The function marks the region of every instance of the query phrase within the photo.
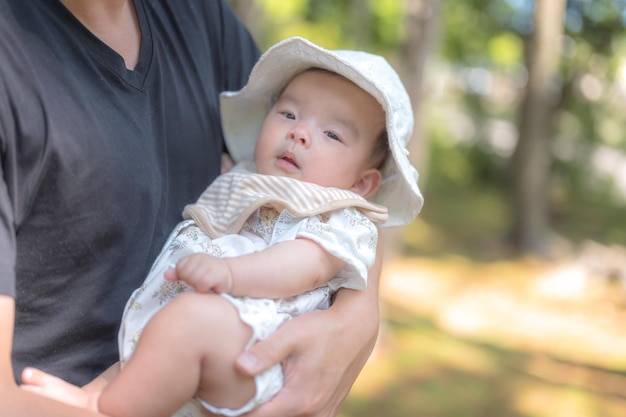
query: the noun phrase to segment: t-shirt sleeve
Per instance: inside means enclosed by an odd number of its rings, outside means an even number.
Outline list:
[[[241,89],[247,82],[250,71],[260,56],[260,52],[256,43],[247,29],[226,0],[205,1],[207,17],[202,22],[205,26],[207,21],[212,23],[207,29],[208,36],[207,43],[212,46],[207,52],[213,56],[214,63],[218,63],[219,75],[215,77],[215,88],[217,94],[226,91],[233,91]],[[220,120],[215,120],[216,124],[221,127]],[[229,151],[223,146],[224,153]]]
[[[328,282],[329,287],[333,290],[341,288],[347,288],[361,290],[366,287],[368,270],[374,264],[378,235],[376,227],[369,219],[356,209],[350,208],[335,211],[322,215],[311,217],[301,222],[297,235],[298,238],[307,238],[317,243],[334,256],[344,261],[346,265],[337,275]]]
[[[13,225],[13,216],[11,208],[11,204],[6,184],[3,178],[0,176],[0,271],[0,294],[15,297],[15,259],[16,255],[15,242],[15,231]],[[2,173],[2,163],[0,158],[0,173]]]
[[[9,189],[9,181],[14,180],[15,175],[9,171],[8,162],[11,156],[9,153],[7,143],[8,110],[3,96],[0,100],[0,294],[15,297],[16,288],[15,283],[16,239],[14,205]],[[5,80],[0,79],[0,84]]]
[[[16,77],[26,77],[23,72],[16,70],[15,63],[19,61],[17,57],[20,52],[19,43],[7,30],[0,30],[0,54],[3,58],[3,69],[0,73],[0,294],[15,297],[16,290],[15,275],[16,250],[15,209],[14,193],[19,185],[15,165],[16,156],[14,152],[16,124],[14,118],[15,105],[12,99],[16,97],[23,99],[30,92],[23,86],[27,83],[19,83]],[[6,29],[8,25],[4,20],[4,16],[0,13],[0,28]],[[28,149],[28,144],[21,142],[22,149]],[[20,85],[19,93],[15,92],[14,85]]]
[[[223,65],[222,72],[224,79],[220,91],[228,91],[239,90],[247,83],[249,74],[254,65],[259,58],[260,52],[256,43],[249,32],[229,4],[225,1],[219,1],[216,5],[220,8],[221,16],[221,38],[223,43],[219,49],[221,56]]]

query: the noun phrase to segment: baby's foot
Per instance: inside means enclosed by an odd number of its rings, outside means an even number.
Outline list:
[[[35,368],[25,368],[22,374],[22,379],[23,383],[20,388],[76,407],[85,408],[97,411],[96,401],[94,401],[94,395],[84,391],[79,387],[47,373]]]

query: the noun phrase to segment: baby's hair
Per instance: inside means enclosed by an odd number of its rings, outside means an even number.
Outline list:
[[[388,134],[385,124],[377,139],[370,158],[370,166],[379,170],[381,170],[389,154]],[[308,72],[319,72],[333,75],[354,83],[353,81],[342,75],[330,70],[318,67],[310,67],[297,74],[286,83],[276,96],[272,98],[272,105],[276,102],[292,79],[301,74]]]
[[[388,133],[385,125],[382,130],[377,139],[370,159],[370,165],[376,169],[381,170],[389,155],[390,150],[388,140]]]

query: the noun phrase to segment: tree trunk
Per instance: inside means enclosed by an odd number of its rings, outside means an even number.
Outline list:
[[[411,100],[414,116],[415,126],[414,131],[409,147],[411,162],[417,167],[421,174],[425,174],[428,157],[428,144],[423,135],[424,130],[421,121],[421,105],[423,101],[423,88],[427,60],[430,55],[436,40],[438,31],[439,0],[406,0],[406,30],[407,36],[405,44],[406,68],[404,78]]]
[[[421,105],[423,101],[423,90],[425,73],[427,65],[427,60],[430,55],[437,38],[439,18],[439,0],[406,0],[405,5],[405,16],[406,38],[402,50],[403,56],[397,60],[404,66],[401,68],[397,68],[406,87],[410,97],[414,118],[415,125],[411,141],[408,146],[410,160],[420,173],[420,187],[424,187],[424,175],[427,169],[428,153],[428,141],[424,138],[421,114]],[[395,229],[385,230],[386,256],[390,257],[400,254],[403,248],[403,243],[399,231]]]
[[[524,99],[521,108],[518,143],[512,158],[513,226],[512,235],[515,246],[522,252],[544,256],[549,255],[550,245],[549,197],[550,169],[551,161],[550,140],[554,110],[559,97],[559,89],[555,82],[560,52],[561,36],[563,32],[563,17],[566,0],[537,0],[535,4],[534,31],[528,44],[527,63],[529,78]]]
[[[350,0],[349,5],[349,14],[347,23],[349,28],[350,39],[354,42],[354,49],[367,50],[371,45],[372,15],[370,2],[365,2],[361,0]]]

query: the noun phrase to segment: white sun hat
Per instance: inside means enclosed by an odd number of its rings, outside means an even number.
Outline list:
[[[413,113],[409,97],[395,70],[380,56],[360,51],[344,50],[326,50],[298,36],[277,43],[265,52],[253,68],[246,86],[237,92],[223,92],[220,97],[222,122],[226,145],[234,162],[253,161],[254,148],[266,116],[278,95],[290,80],[298,74],[312,67],[329,70],[345,77],[373,96],[381,105],[386,114],[386,124],[390,153],[381,170],[383,179],[379,190],[367,200],[387,207],[389,214],[388,220],[381,226],[388,227],[407,224],[417,216],[423,204],[423,198],[418,187],[418,172],[409,162],[407,144],[411,137],[413,126]]]

